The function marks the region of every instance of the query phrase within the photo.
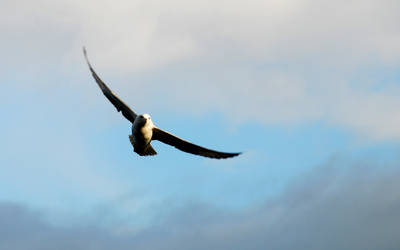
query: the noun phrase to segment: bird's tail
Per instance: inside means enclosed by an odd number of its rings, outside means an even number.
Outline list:
[[[129,135],[129,139],[134,149],[134,152],[138,153],[141,156],[147,156],[156,155],[157,153],[152,147],[149,143],[143,150],[135,148],[134,143],[133,136],[131,135]]]
[[[146,148],[139,154],[142,156],[149,156],[156,155],[157,153],[152,147],[149,143]]]

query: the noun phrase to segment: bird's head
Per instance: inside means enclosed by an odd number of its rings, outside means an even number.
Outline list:
[[[149,114],[143,114],[141,115],[142,117],[143,118],[147,120],[151,120],[151,118]]]
[[[137,119],[139,119],[139,120],[141,124],[145,124],[149,122],[151,122],[151,118],[149,114],[142,114],[138,116]]]

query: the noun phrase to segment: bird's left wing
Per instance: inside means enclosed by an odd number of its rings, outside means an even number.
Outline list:
[[[93,77],[107,99],[114,105],[118,112],[121,111],[124,117],[133,123],[136,118],[137,114],[129,108],[129,106],[125,104],[122,100],[120,100],[118,96],[113,93],[108,87],[100,78],[94,70],[91,65],[88,59],[86,50],[87,49],[83,48],[84,55],[87,63],[91,72]]]
[[[158,140],[169,145],[176,147],[176,148],[185,152],[202,156],[212,158],[220,159],[224,158],[228,158],[237,156],[242,153],[230,153],[220,152],[208,149],[191,143],[173,135],[154,126],[153,131],[153,135],[152,140]]]

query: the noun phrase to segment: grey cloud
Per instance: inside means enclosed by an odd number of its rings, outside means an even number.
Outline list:
[[[348,168],[333,162],[315,169],[308,174],[296,180],[283,195],[275,199],[268,200],[262,205],[256,206],[240,212],[225,211],[205,204],[189,203],[171,213],[162,215],[154,226],[138,232],[131,232],[124,230],[107,229],[95,225],[62,227],[49,225],[43,218],[21,206],[13,205],[4,202],[0,204],[0,246],[4,249],[12,250],[17,249],[93,249],[297,249],[354,249],[397,249],[400,244],[400,172],[397,165],[362,163],[358,163]]]
[[[31,211],[20,205],[3,202],[0,205],[0,216],[1,220],[0,233],[0,249],[16,250],[29,249],[37,250],[41,249],[45,250],[56,249],[64,250],[69,249],[113,249],[121,244],[116,238],[110,237],[109,233],[97,228],[89,227],[69,228],[55,227],[45,222],[41,214]]]
[[[291,249],[396,249],[399,245],[399,212],[400,202],[399,181],[400,175],[398,171],[389,171],[383,174],[365,167],[360,167],[347,173],[327,166],[315,172],[310,176],[299,181],[290,188],[285,195],[276,200],[267,202],[264,206],[252,209],[244,213],[226,215],[226,213],[204,209],[200,212],[195,209],[184,210],[183,214],[177,213],[173,219],[164,225],[165,235],[159,245],[168,247],[158,249]],[[190,225],[184,223],[186,219],[197,221]]]

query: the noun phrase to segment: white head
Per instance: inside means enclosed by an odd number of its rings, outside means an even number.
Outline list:
[[[143,125],[148,124],[152,124],[151,118],[150,115],[146,114],[142,114],[140,115],[136,118],[135,123],[137,123]]]
[[[141,117],[147,120],[151,120],[151,118],[149,114],[143,114],[139,116],[141,116]]]

